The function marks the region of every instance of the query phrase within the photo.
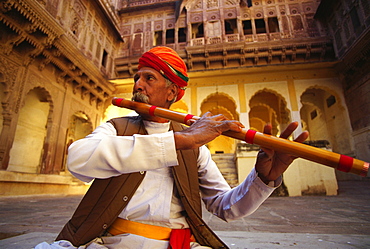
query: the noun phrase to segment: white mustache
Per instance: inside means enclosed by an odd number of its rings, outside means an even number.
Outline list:
[[[132,97],[132,101],[133,101],[149,104],[149,97],[146,95],[140,92],[135,92],[137,93],[134,93]]]

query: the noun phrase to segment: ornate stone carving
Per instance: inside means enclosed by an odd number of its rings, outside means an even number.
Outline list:
[[[203,16],[201,12],[197,12],[199,13],[191,13],[190,19],[192,23],[196,23],[201,22],[203,21],[203,17],[201,16]]]
[[[215,21],[220,19],[220,14],[218,10],[216,11],[212,11],[207,13],[207,20],[210,21]]]
[[[5,92],[4,90],[5,95],[3,101],[2,99],[2,104],[4,112],[9,112],[9,104],[10,100],[9,99],[14,89],[18,72],[19,66],[2,56],[0,56],[0,63],[1,65],[5,65],[7,66],[0,67],[0,73],[2,74],[5,85]]]
[[[78,15],[81,19],[84,19],[86,13],[86,9],[84,5],[78,0],[75,0],[74,3],[73,8],[74,10]]]
[[[215,8],[219,7],[219,3],[218,1],[220,0],[207,0],[207,8]],[[227,3],[232,2],[234,2],[234,0],[227,0],[226,3],[226,4],[231,5]]]
[[[122,34],[125,35],[130,35],[131,33],[131,24],[130,26],[128,25],[124,26],[122,28]]]
[[[198,0],[194,6],[193,9],[201,9],[202,7],[202,0]]]
[[[163,29],[163,21],[161,20],[156,20],[154,23],[154,31],[164,30]]]
[[[226,19],[230,19],[234,18],[232,19],[236,18],[237,14],[236,13],[236,9],[225,9],[224,11],[224,15]]]
[[[136,33],[143,32],[144,28],[143,27],[143,23],[138,23],[134,25],[134,33]]]
[[[166,28],[169,29],[173,29],[175,26],[175,19],[167,19],[166,22]]]
[[[225,3],[226,5],[233,6],[239,6],[240,4],[240,0],[226,0]]]

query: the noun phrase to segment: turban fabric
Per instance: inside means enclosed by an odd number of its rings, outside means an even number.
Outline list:
[[[186,65],[179,55],[171,48],[159,46],[160,47],[155,47],[150,50],[142,55],[139,59],[139,64],[138,68],[145,67],[150,67],[154,69],[160,73],[166,78],[172,82],[179,86],[179,90],[176,101],[180,100],[183,96],[185,92],[185,89],[188,84],[188,78]]]

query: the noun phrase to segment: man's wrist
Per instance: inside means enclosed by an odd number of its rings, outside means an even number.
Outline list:
[[[266,184],[266,185],[271,187],[275,187],[275,182],[274,180],[270,180],[263,176],[259,173],[257,171],[257,175],[261,180],[262,182]]]

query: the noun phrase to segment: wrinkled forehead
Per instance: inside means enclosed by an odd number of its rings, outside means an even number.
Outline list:
[[[152,75],[156,77],[160,77],[164,78],[162,74],[153,68],[149,67],[142,67],[134,74],[134,78],[136,78],[142,76]]]

